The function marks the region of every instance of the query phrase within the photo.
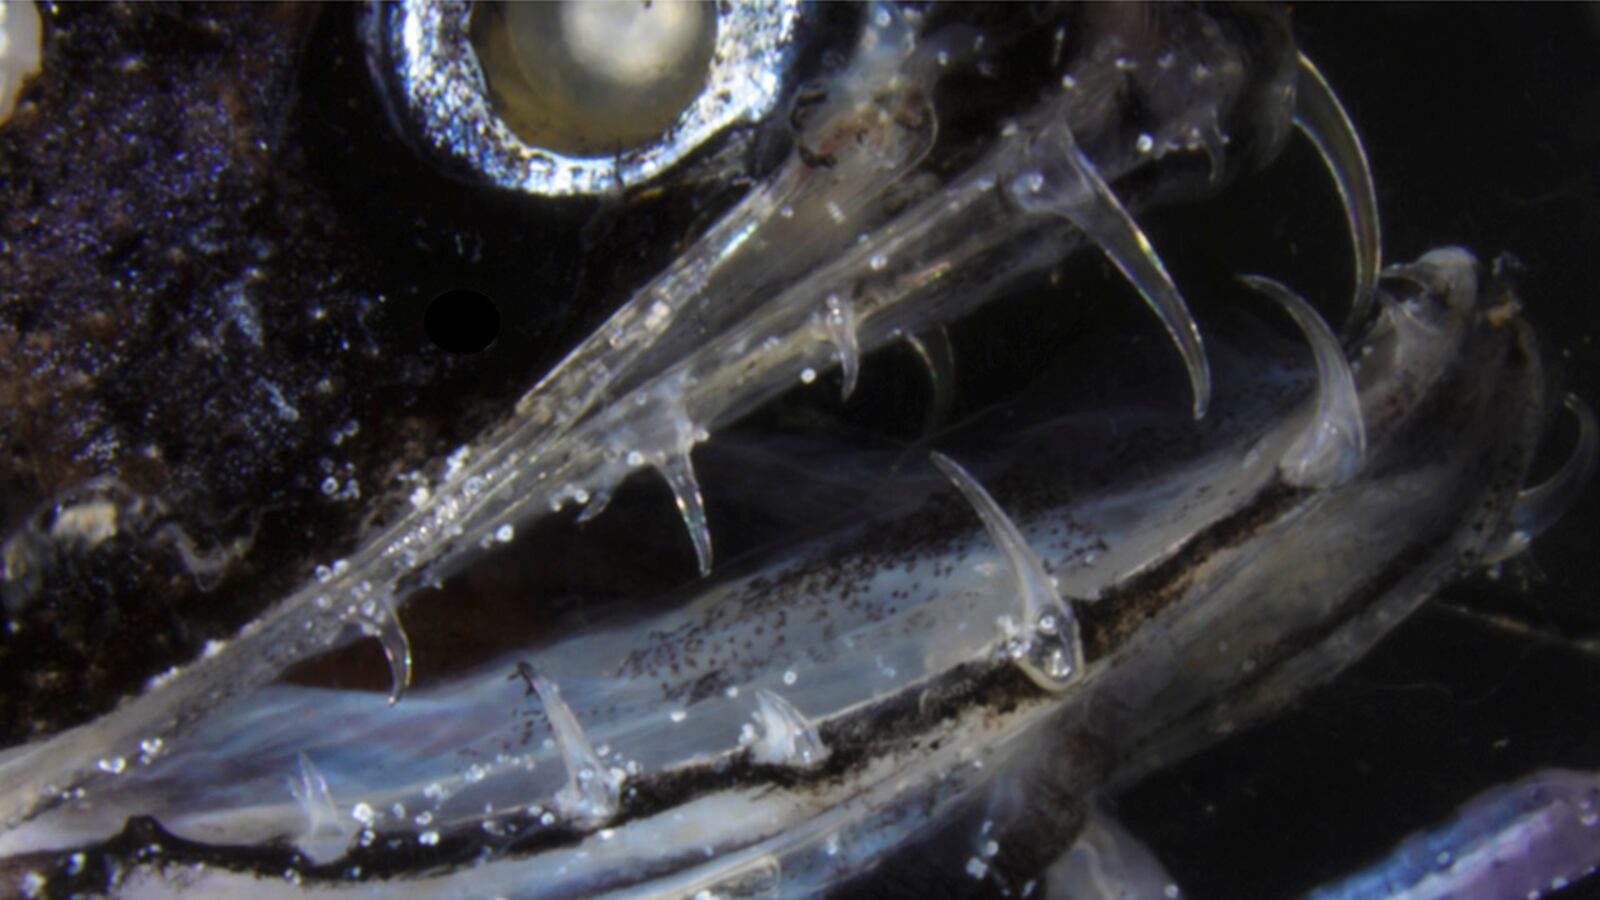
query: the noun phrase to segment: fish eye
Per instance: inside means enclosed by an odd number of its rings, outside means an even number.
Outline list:
[[[689,0],[566,0],[550,3],[470,3],[459,0],[418,0],[373,7],[365,33],[372,69],[385,91],[395,118],[408,137],[455,168],[499,186],[537,195],[570,196],[613,192],[651,182],[733,126],[766,120],[788,83],[800,10],[797,0],[711,4]]]
[[[471,41],[480,61],[492,105],[510,129],[528,144],[579,157],[612,154],[636,147],[665,132],[704,88],[718,26],[714,7],[691,0],[659,0],[649,3],[629,2],[480,3],[470,16]]]

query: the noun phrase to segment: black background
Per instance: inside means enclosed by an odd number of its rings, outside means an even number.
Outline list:
[[[1593,534],[1600,523],[1600,491],[1590,484],[1564,520],[1535,543],[1533,557],[1545,577],[1529,580],[1509,566],[1498,581],[1480,575],[1449,589],[1335,683],[1310,695],[1296,710],[1147,780],[1122,799],[1122,814],[1134,831],[1150,842],[1190,898],[1288,897],[1353,870],[1489,787],[1546,767],[1600,768],[1600,589]],[[1600,404],[1600,308],[1600,10],[1591,5],[1339,5],[1296,5],[1291,12],[1300,44],[1340,94],[1365,143],[1379,190],[1385,260],[1410,260],[1436,245],[1461,244],[1485,259],[1510,251],[1528,267],[1519,293],[1562,385],[1593,405]],[[1575,430],[1569,416],[1554,426],[1542,471],[1555,467],[1571,444]],[[1593,877],[1560,896],[1600,896],[1600,884]],[[1284,184],[1256,185],[1250,189],[1291,199]]]

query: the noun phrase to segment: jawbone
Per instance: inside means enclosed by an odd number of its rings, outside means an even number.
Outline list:
[[[1462,249],[1441,249],[1377,278],[1376,228],[1358,142],[1308,98],[1327,89],[1271,15],[1223,21],[1190,9],[1090,16],[1062,83],[952,173],[920,169],[937,139],[937,82],[971,50],[973,35],[955,28],[925,34],[916,16],[884,7],[798,137],[799,149],[521,397],[504,422],[452,456],[409,513],[374,532],[213,652],[155,680],[136,698],[87,725],[9,751],[0,763],[0,851],[11,869],[133,893],[583,896],[616,891],[810,895],[910,865],[942,840],[977,849],[946,864],[975,890],[1024,895],[1075,839],[1096,799],[1276,709],[1353,661],[1446,581],[1518,550],[1560,510],[1537,491],[1575,492],[1593,468],[1592,445],[1546,489],[1522,490],[1547,409],[1537,347],[1504,286]],[[846,397],[873,349],[923,336],[1082,248],[1102,251],[1155,311],[1189,376],[1191,416],[1156,411],[1148,397],[1121,396],[1087,408],[1059,375],[1035,398],[942,432],[870,489],[855,483],[826,525],[729,566],[717,564],[693,453],[786,389],[837,366]],[[412,651],[399,612],[425,587],[492,559],[546,518],[576,506],[588,522],[640,468],[666,478],[705,577],[638,612],[558,626],[529,646],[409,693]],[[1294,123],[1309,132],[1336,172],[1357,249],[1357,302],[1344,343],[1287,288],[1254,278],[1308,333],[1315,373],[1273,340],[1203,333],[1132,214],[1156,203],[1207,193],[1276,152]],[[393,679],[392,697],[275,682],[287,667],[365,636],[381,640]]]

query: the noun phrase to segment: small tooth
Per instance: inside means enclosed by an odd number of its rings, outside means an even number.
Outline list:
[[[562,698],[557,685],[524,662],[517,672],[538,696],[548,718],[567,771],[568,784],[556,793],[555,806],[565,818],[582,826],[599,825],[612,818],[618,810],[621,785],[627,778],[620,769],[606,767],[592,746],[577,719]]]
[[[695,550],[700,574],[709,575],[712,565],[712,545],[702,496],[688,450],[663,456],[656,463],[657,468],[668,483]]]
[[[820,320],[827,338],[836,348],[842,374],[842,399],[848,400],[856,387],[860,364],[860,355],[855,312],[851,303],[836,293],[828,295]]]
[[[1081,672],[1082,651],[1077,620],[1070,604],[1062,602],[1053,579],[1046,571],[1042,561],[1027,544],[1020,531],[988,493],[963,467],[948,457],[936,451],[930,455],[934,464],[968,500],[1007,560],[1012,578],[1022,601],[1022,620],[1019,624],[1008,616],[1001,616],[1002,649],[1038,686],[1049,691],[1060,691],[1071,685]]]
[[[610,487],[597,489],[591,498],[577,518],[577,523],[586,523],[597,517],[605,510],[612,498],[612,492]]]
[[[375,600],[368,600],[363,605],[367,611],[358,617],[359,626],[364,633],[379,640],[388,663],[391,675],[391,690],[389,698],[390,705],[397,704],[412,682],[412,654],[408,635],[399,619],[390,597],[386,593]]]
[[[1370,313],[1381,267],[1381,247],[1380,224],[1373,180],[1367,158],[1354,126],[1334,91],[1309,58],[1300,54],[1294,125],[1310,140],[1332,175],[1344,207],[1353,249],[1355,272],[1354,298],[1344,329],[1346,335],[1354,334]]]
[[[348,844],[353,831],[341,817],[333,801],[326,779],[304,752],[298,754],[298,778],[287,778],[289,789],[306,820],[305,830],[295,845],[316,863],[327,862],[341,854]]]
[[[808,768],[824,762],[829,754],[815,728],[795,706],[783,697],[767,689],[757,689],[756,694],[758,707],[752,718],[762,727],[762,733],[755,741],[751,748],[752,759],[757,763]]]
[[[1199,137],[1209,162],[1209,182],[1213,188],[1220,186],[1226,167],[1226,148],[1228,141],[1219,124],[1217,110],[1213,105],[1205,125],[1199,128]]]
[[[1280,469],[1287,482],[1300,487],[1327,488],[1344,483],[1360,471],[1364,463],[1366,448],[1363,416],[1353,374],[1335,335],[1314,308],[1296,293],[1277,282],[1261,276],[1240,275],[1241,282],[1277,301],[1295,321],[1306,337],[1312,349],[1317,369],[1318,393],[1315,421],[1298,436],[1280,461]]]
[[[920,335],[906,334],[903,338],[921,360],[928,375],[932,396],[924,431],[932,433],[944,423],[952,406],[955,374],[954,352],[946,329],[941,325],[937,325]]]
[[[1562,518],[1576,502],[1583,489],[1594,476],[1600,459],[1600,432],[1593,413],[1577,395],[1566,394],[1563,405],[1576,417],[1579,427],[1578,439],[1572,453],[1557,472],[1543,483],[1520,492],[1513,506],[1510,519],[1512,531],[1504,546],[1491,555],[1491,562],[1502,561],[1526,550],[1532,540]]]
[[[1025,210],[1057,214],[1074,223],[1102,249],[1158,316],[1180,352],[1189,377],[1194,398],[1194,416],[1201,419],[1209,405],[1211,386],[1209,366],[1198,326],[1152,244],[1079,148],[1066,125],[1058,122],[1046,127],[1028,148],[1028,163],[1038,168],[1016,176],[1009,187],[1012,197]]]

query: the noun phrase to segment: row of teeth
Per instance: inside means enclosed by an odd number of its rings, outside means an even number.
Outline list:
[[[288,665],[347,640],[346,626],[379,640],[390,664],[393,703],[411,683],[411,651],[395,607],[421,584],[436,583],[482,544],[511,539],[512,524],[576,503],[586,519],[601,513],[613,489],[640,467],[654,467],[669,483],[704,574],[712,566],[712,542],[690,453],[710,432],[791,383],[837,363],[847,397],[857,382],[862,352],[896,339],[911,341],[940,385],[943,354],[928,333],[912,334],[910,309],[943,298],[949,275],[1027,243],[1035,265],[1042,245],[1058,257],[1082,237],[1097,245],[1138,290],[1173,339],[1188,373],[1197,419],[1210,404],[1210,375],[1199,328],[1151,243],[1107,184],[1127,171],[1102,173],[1079,149],[1067,123],[1074,99],[1072,79],[1039,112],[1040,127],[1006,129],[996,149],[943,190],[890,217],[883,196],[913,169],[932,144],[931,86],[950,57],[950,40],[915,41],[915,17],[897,12],[871,29],[873,49],[800,139],[803,146],[830,149],[831,167],[816,169],[796,155],[522,398],[514,422],[480,448],[455,454],[443,483],[418,509],[348,559],[319,568],[318,577],[209,656],[160,680],[146,696],[52,747],[56,778],[27,785],[0,771],[0,789],[21,800],[4,815],[12,825],[52,805],[94,776],[109,747],[146,745],[229,698],[268,681]],[[934,462],[971,504],[1004,554],[1022,603],[1017,616],[998,623],[997,645],[1039,688],[1060,692],[1080,678],[1085,666],[1073,608],[993,498],[954,460],[936,454]],[[1336,486],[1359,472],[1365,456],[1365,431],[1352,373],[1338,338],[1306,301],[1271,279],[1247,275],[1245,283],[1278,301],[1305,332],[1317,362],[1319,385],[1316,416],[1279,462],[1284,481],[1310,489]],[[1324,80],[1302,56],[1295,121],[1328,162],[1346,209],[1355,250],[1356,294],[1350,322],[1364,322],[1376,297],[1378,228],[1371,181],[1357,137]],[[620,779],[601,764],[553,682],[538,675],[529,680],[552,723],[570,777],[555,804],[573,822],[602,823],[615,812]],[[827,756],[814,728],[781,696],[759,696],[750,750],[760,761],[810,767]],[[1550,484],[1525,492],[1516,519],[1520,545],[1559,515],[1560,489],[1594,469],[1594,417],[1569,397],[1584,429],[1579,451]],[[1218,172],[1225,140],[1203,140],[1203,129],[1183,123],[1139,146],[1146,157],[1175,149],[1203,148]],[[1048,226],[1053,217],[1069,220],[1080,232]],[[790,268],[765,272],[776,255]]]

